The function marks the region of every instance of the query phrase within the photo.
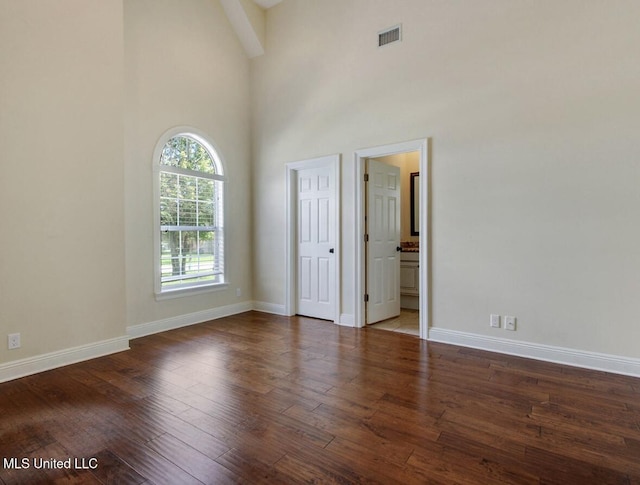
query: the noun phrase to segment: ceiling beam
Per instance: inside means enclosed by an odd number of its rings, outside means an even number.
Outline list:
[[[234,30],[248,57],[253,58],[264,54],[265,22],[265,17],[264,10],[251,0],[219,0]]]
[[[253,0],[254,2],[263,8],[266,9],[270,8],[281,2],[283,0]]]

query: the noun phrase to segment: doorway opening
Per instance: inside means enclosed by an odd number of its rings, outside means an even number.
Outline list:
[[[427,139],[358,150],[354,157],[356,179],[355,190],[356,250],[355,267],[355,326],[360,327],[379,321],[381,314],[386,324],[400,328],[409,320],[417,318],[420,338],[428,339],[429,305],[429,235],[428,230],[429,144]],[[385,190],[393,187],[394,171],[385,167],[398,166],[401,187],[399,192],[404,193],[404,224],[397,223],[394,218],[398,211],[392,195],[379,195],[380,185],[386,185]],[[372,234],[378,225],[384,226],[383,237],[388,239],[387,245],[372,244]],[[392,320],[386,312],[380,313],[376,307],[385,299],[396,306]],[[371,188],[373,175],[369,171],[379,171],[376,188]],[[371,169],[371,159],[376,163],[383,163],[382,168]],[[401,313],[400,306],[408,307]],[[380,239],[380,234],[376,234],[375,238]]]
[[[419,336],[419,310],[414,310],[405,308],[401,308],[398,316],[390,319],[368,325],[368,327],[372,328],[385,330],[417,336]]]

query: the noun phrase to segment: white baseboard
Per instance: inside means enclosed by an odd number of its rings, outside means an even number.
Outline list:
[[[285,312],[285,306],[283,305],[276,304],[264,302],[253,302],[253,309],[260,312],[274,314],[284,316],[288,316]]]
[[[129,336],[125,336],[71,348],[14,361],[0,365],[0,382],[4,382],[68,365],[119,352],[124,351],[129,349]]]
[[[281,305],[263,302],[254,302],[253,310],[265,313],[276,314],[276,315],[287,316],[284,305]],[[350,314],[343,314],[345,313],[339,315],[339,320],[335,323],[342,326],[351,327],[355,327],[355,320],[354,315]]]
[[[636,377],[640,377],[640,359],[578,350],[546,345],[485,336],[469,333],[439,328],[430,328],[428,334],[428,340],[501,353],[544,361],[602,371]]]
[[[127,335],[122,337],[112,339],[72,348],[5,363],[0,365],[0,383],[60,367],[130,349],[128,340],[156,333],[199,323],[252,310],[254,303],[249,301],[241,303],[156,321],[127,327]]]
[[[240,303],[177,316],[146,323],[134,325],[127,327],[127,332],[130,338],[133,339],[161,332],[201,323],[212,320],[249,311],[253,309],[253,303],[249,301]]]
[[[127,331],[128,335],[90,344],[14,361],[0,365],[0,383],[60,367],[127,350],[129,349],[129,340],[151,334],[195,324],[253,310],[280,315],[284,315],[284,306],[260,302],[245,302],[128,327]],[[640,377],[640,359],[578,350],[546,345],[485,336],[470,333],[438,328],[430,328],[428,340],[432,341],[462,346],[590,369],[637,377]],[[341,314],[339,325],[354,327],[353,314]]]

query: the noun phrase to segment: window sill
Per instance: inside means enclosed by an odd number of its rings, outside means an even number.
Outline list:
[[[156,301],[159,301],[203,294],[215,292],[227,289],[229,287],[229,283],[219,283],[215,284],[198,286],[187,288],[183,288],[172,290],[167,290],[160,293],[156,293],[155,296]]]

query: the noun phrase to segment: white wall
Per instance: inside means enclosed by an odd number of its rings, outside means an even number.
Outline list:
[[[121,0],[0,0],[0,168],[0,203],[4,210],[0,250],[0,336],[20,331],[23,348],[9,352],[0,344],[0,364],[123,337],[127,327],[254,300],[275,305],[284,304],[284,163],[334,153],[343,154],[342,187],[342,314],[353,313],[353,152],[357,149],[431,136],[432,140],[432,325],[437,328],[639,358],[640,227],[639,152],[640,112],[640,32],[636,27],[640,4],[630,0],[609,3],[579,0],[520,2],[489,0],[485,2],[412,0],[285,0],[267,12],[266,55],[249,63],[216,0]],[[153,148],[165,129],[188,124],[210,135],[224,159],[228,177],[227,255],[231,288],[222,292],[158,302],[153,295],[153,207],[151,169]],[[376,32],[401,21],[404,27],[403,43],[377,50]],[[518,316],[518,331],[512,334],[488,328],[488,315],[493,312]]]
[[[0,254],[0,336],[20,332],[23,347],[9,351],[0,346],[0,380],[127,347],[127,327],[192,315],[211,315],[212,309],[250,307],[252,298],[250,176],[250,65],[218,1],[92,0],[20,1],[0,0],[0,61],[4,74],[0,78],[0,136],[1,152],[0,203],[3,208],[3,235]],[[152,153],[161,135],[172,127],[188,125],[210,136],[223,159],[227,179],[226,234],[228,290],[157,302],[154,297]]]
[[[251,215],[249,183],[250,139],[249,63],[218,1],[206,0],[172,1],[142,0],[126,0],[124,12],[126,101],[125,112],[126,210],[126,258],[127,322],[129,327],[251,300]],[[156,302],[154,295],[152,161],[153,151],[161,135],[171,128],[184,125],[193,127],[210,137],[223,159],[227,178],[225,231],[228,278],[231,286],[223,291]],[[242,296],[236,297],[236,288],[241,288]]]
[[[125,336],[123,143],[122,139],[123,63],[122,0],[58,0],[54,2],[0,0],[0,168],[0,204],[2,214],[0,249],[0,364]],[[6,334],[21,333],[22,348],[7,351]]]
[[[640,136],[640,31],[637,27],[640,3],[629,0],[607,2],[576,0],[521,2],[508,0],[462,1],[285,0],[267,13],[266,55],[252,61],[254,113],[253,131],[255,210],[255,300],[279,304],[284,302],[284,163],[334,153],[343,153],[343,250],[342,313],[353,313],[353,152],[357,149],[431,136],[432,140],[432,326],[439,328],[622,356],[639,358],[640,230]],[[404,42],[381,49],[376,48],[377,31],[402,22]],[[518,316],[518,331],[513,333],[488,328],[490,312]]]

